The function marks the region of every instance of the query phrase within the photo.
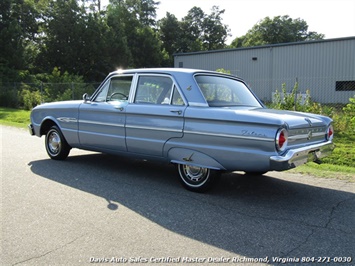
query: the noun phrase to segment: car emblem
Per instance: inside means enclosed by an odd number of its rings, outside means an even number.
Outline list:
[[[308,126],[312,126],[312,123],[310,119],[309,118],[305,118],[306,122],[310,125]]]
[[[312,133],[311,129],[308,133],[307,140],[310,140],[312,137]]]

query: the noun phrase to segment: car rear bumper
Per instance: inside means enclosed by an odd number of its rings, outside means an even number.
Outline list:
[[[283,155],[275,156],[270,156],[270,166],[272,170],[280,171],[287,170],[312,161],[317,162],[318,160],[331,154],[335,146],[332,141],[328,141],[323,143],[311,145],[296,149],[292,149],[288,151]]]

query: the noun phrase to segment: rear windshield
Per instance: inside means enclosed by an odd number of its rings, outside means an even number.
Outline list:
[[[237,80],[226,77],[217,76],[209,75],[197,75],[195,77],[196,81],[200,88],[209,106],[217,107],[240,106],[246,106],[261,107],[261,105],[258,101],[250,91],[245,85],[245,84]]]

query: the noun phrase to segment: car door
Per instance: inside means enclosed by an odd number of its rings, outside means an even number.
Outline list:
[[[138,75],[138,77],[134,100],[127,106],[126,115],[126,138],[127,150],[130,152],[149,155],[153,156],[162,157],[164,144],[170,139],[175,138],[181,138],[183,135],[183,118],[186,105],[173,80],[169,75],[148,75]]]
[[[98,92],[91,101],[84,102],[80,107],[79,112],[79,140],[81,145],[87,148],[99,151],[115,152],[116,151],[126,151],[125,132],[125,126],[126,116],[125,118],[126,107],[128,103],[129,94],[133,79],[133,75],[113,76],[106,81]]]

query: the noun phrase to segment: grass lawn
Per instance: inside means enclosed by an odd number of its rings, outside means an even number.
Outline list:
[[[291,170],[291,172],[307,174],[318,177],[329,178],[333,178],[351,181],[351,182],[355,182],[355,144],[355,136],[350,134],[335,132],[334,142],[336,147],[331,156],[323,159],[323,163],[319,165],[314,163],[309,163]],[[30,111],[7,108],[0,107],[0,124],[18,127],[27,128],[27,126],[30,122],[29,115],[30,117]]]
[[[355,182],[355,167],[343,166],[336,165],[324,163],[320,164],[312,163],[308,163],[304,165],[303,165],[291,170],[289,170],[289,172],[305,174],[310,175],[315,177],[328,178],[338,179],[342,180],[346,180],[351,182]]]
[[[30,111],[16,109],[6,108],[0,107],[0,123],[4,125],[14,126],[17,127],[27,128],[27,126],[30,122]]]

